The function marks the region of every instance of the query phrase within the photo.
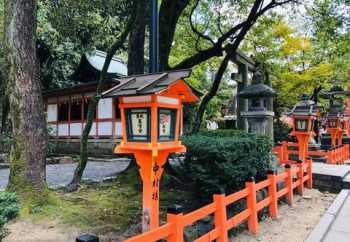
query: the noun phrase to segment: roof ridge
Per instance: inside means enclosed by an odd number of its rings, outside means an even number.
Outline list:
[[[107,57],[107,52],[101,50],[97,50],[97,49],[93,52],[91,52],[91,54],[94,53],[94,55],[99,56],[105,58]],[[121,63],[126,64],[122,58],[115,55],[113,55],[112,60],[117,61]],[[87,54],[91,56],[89,52],[85,52],[85,54]]]
[[[180,69],[178,70],[174,70],[164,71],[153,73],[148,73],[140,74],[130,75],[120,78],[114,78],[118,80],[121,79],[129,77],[139,77],[144,76],[155,75],[159,74],[168,73],[166,74],[178,72],[189,71],[189,76],[191,72],[191,69]]]
[[[137,79],[134,77],[132,77],[127,80],[123,82],[122,82],[119,84],[106,91],[102,93],[102,97],[103,96],[113,91],[126,85],[127,83],[128,85],[131,81],[135,81]]]
[[[163,78],[168,76],[168,73],[164,72],[166,73],[162,73],[159,77],[152,81],[140,87],[135,91],[138,92],[139,92],[153,85],[154,84],[158,83],[159,81],[163,79]]]

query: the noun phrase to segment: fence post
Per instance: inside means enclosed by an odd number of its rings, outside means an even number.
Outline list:
[[[290,164],[286,164],[285,166],[285,170],[287,174],[286,180],[285,183],[285,187],[286,187],[288,191],[286,195],[289,205],[292,205],[293,199],[293,179],[291,166]]]
[[[248,179],[247,180],[245,184],[245,185],[248,190],[247,203],[247,208],[250,212],[250,215],[248,219],[248,228],[251,233],[256,234],[258,233],[258,222],[257,209],[256,204],[257,206],[256,196],[256,192],[255,181],[254,177],[252,177]]]
[[[301,181],[300,182],[299,186],[297,188],[298,193],[302,196],[304,193],[304,184],[303,180],[304,174],[304,169],[303,164],[305,163],[301,160],[298,160],[297,163],[297,169],[298,167],[297,174],[297,180]]]
[[[167,222],[172,224],[172,232],[167,241],[170,242],[182,242],[184,241],[183,236],[184,227],[183,222],[183,210],[181,206],[177,205],[170,207],[167,210]]]
[[[270,184],[268,188],[268,196],[270,197],[271,201],[270,205],[269,206],[269,213],[272,218],[277,218],[278,212],[278,203],[277,190],[277,186],[276,171],[274,170],[270,170],[267,172],[268,178],[268,179],[270,182]]]
[[[282,157],[283,163],[287,163],[289,159],[288,150],[288,143],[287,141],[283,141],[282,144],[283,149],[282,153]]]
[[[306,161],[308,165],[307,169],[307,173],[309,178],[307,181],[307,185],[306,183],[308,189],[312,189],[313,185],[313,179],[312,168],[313,162],[311,157],[308,157],[306,160]]]
[[[219,235],[216,241],[221,242],[228,242],[228,233],[226,229],[227,213],[226,206],[226,202],[225,191],[221,188],[220,193],[216,194],[213,195],[213,197],[214,203],[216,208],[214,216],[215,217],[214,222],[215,220],[215,228],[219,230]]]

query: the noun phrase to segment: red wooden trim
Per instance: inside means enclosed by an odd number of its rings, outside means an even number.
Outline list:
[[[96,117],[95,121],[96,125],[95,131],[96,130],[95,136],[98,137],[99,135],[97,134],[99,134],[98,130],[99,130],[98,124],[99,120],[99,102],[97,102],[96,107]]]
[[[84,126],[84,121],[83,123],[84,117],[84,102],[85,100],[84,95],[85,97],[84,93],[82,93],[81,98],[82,102],[81,103],[81,134],[83,134]]]
[[[71,95],[69,95],[69,99],[68,110],[68,136],[70,136],[70,132],[71,118],[71,104],[72,102]]]
[[[116,104],[116,99],[114,98],[112,98],[112,120],[113,118],[112,125],[112,137],[113,137],[117,136],[115,135],[116,131],[115,127],[116,125],[116,107],[117,109]]]
[[[57,104],[56,119],[56,136],[57,138],[59,134],[59,130],[57,129],[59,129],[58,124],[59,124],[58,119],[59,109],[58,111],[59,105],[58,106],[59,102],[59,98],[57,95]]]

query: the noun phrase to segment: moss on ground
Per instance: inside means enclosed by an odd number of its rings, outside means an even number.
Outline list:
[[[83,185],[79,191],[72,193],[65,192],[64,190],[55,191],[51,191],[49,195],[48,204],[37,208],[29,213],[26,211],[22,211],[21,218],[31,218],[35,222],[43,222],[53,220],[58,220],[66,226],[72,226],[82,231],[103,234],[111,232],[121,234],[130,228],[133,227],[141,222],[141,211],[142,207],[140,183],[133,171],[132,174],[122,174],[117,181],[92,185]],[[161,220],[165,222],[167,207],[176,204],[184,204],[187,200],[185,197],[187,193],[177,191],[166,186],[161,187],[161,201],[160,199]]]
[[[132,224],[136,223],[141,213],[141,207],[140,194],[134,190],[121,185],[117,182],[98,185],[84,185],[78,192],[72,193],[67,193],[63,191],[52,191],[49,196],[49,200],[48,204],[39,208],[31,214],[22,214],[22,216],[29,216],[35,221],[42,221],[46,219],[59,219],[64,225],[73,226],[82,230],[98,232],[123,231]]]

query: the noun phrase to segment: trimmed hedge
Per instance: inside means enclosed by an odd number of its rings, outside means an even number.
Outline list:
[[[270,168],[270,163],[272,144],[271,140],[267,137],[250,134],[237,130],[219,130],[202,132],[195,135],[185,136],[182,139],[183,144],[188,148],[184,160],[177,163],[176,169],[182,181],[191,186],[195,196],[200,199],[201,204],[212,200],[212,194],[223,188],[229,194],[242,188],[247,178],[254,176],[259,180],[260,174],[265,174],[265,171]]]
[[[19,212],[19,202],[16,195],[14,193],[6,192],[0,192],[0,241],[5,235],[6,234],[3,227],[6,223],[17,216]]]

